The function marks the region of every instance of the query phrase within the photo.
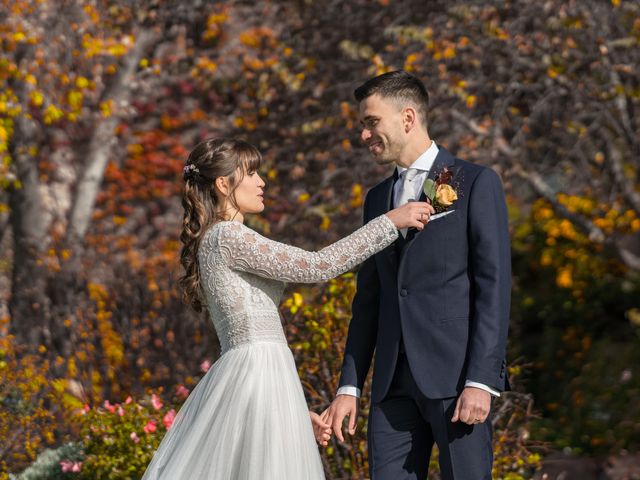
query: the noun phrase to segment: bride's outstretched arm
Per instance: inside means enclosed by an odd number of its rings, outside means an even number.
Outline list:
[[[224,261],[233,269],[249,272],[265,277],[293,283],[308,283],[328,280],[349,270],[369,257],[391,244],[398,237],[398,231],[389,216],[381,215],[350,235],[317,252],[311,252],[268,239],[240,223],[234,222],[225,222],[219,226],[218,244]]]

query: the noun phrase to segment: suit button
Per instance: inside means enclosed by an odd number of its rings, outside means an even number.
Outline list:
[[[404,297],[408,295],[408,291],[404,288],[403,287],[400,291],[400,296]]]

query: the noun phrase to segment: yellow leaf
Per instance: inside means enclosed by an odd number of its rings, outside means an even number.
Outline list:
[[[564,268],[559,270],[556,279],[556,283],[558,287],[565,288],[570,288],[573,284],[572,272],[570,268]]]
[[[81,76],[76,79],[76,87],[80,89],[84,89],[88,88],[89,84],[89,82],[87,78]]]
[[[310,195],[307,193],[303,193],[298,196],[298,202],[303,203],[309,200],[310,199]]]
[[[30,94],[30,98],[32,105],[36,106],[40,106],[43,104],[44,98],[41,92],[37,91],[32,91]]]
[[[601,152],[597,152],[595,155],[594,159],[597,164],[601,166],[604,161],[604,154]]]
[[[451,46],[447,46],[449,47],[446,47],[443,53],[444,58],[447,59],[453,58],[456,56],[456,52],[454,48]]]
[[[68,102],[72,109],[75,110],[79,110],[82,106],[83,100],[83,96],[82,92],[75,90],[73,90],[68,93]]]
[[[64,114],[63,111],[58,108],[54,105],[49,105],[44,112],[44,121],[46,125],[51,124],[63,117]]]
[[[472,108],[476,105],[477,99],[478,98],[474,95],[471,95],[466,98],[466,104],[468,108]]]
[[[100,107],[101,113],[104,118],[110,117],[112,113],[112,109],[113,101],[111,100],[107,100],[100,103]]]

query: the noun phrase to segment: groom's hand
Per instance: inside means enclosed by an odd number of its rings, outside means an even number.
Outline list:
[[[354,435],[356,430],[356,424],[358,413],[358,398],[352,395],[340,394],[334,400],[331,404],[321,415],[321,419],[326,423],[332,426],[332,429],[337,438],[344,443],[344,437],[342,431],[342,427],[345,416],[349,417],[348,431],[350,435]]]
[[[454,422],[459,421],[471,425],[484,422],[487,418],[489,414],[491,403],[491,394],[484,390],[473,387],[466,387],[458,399],[456,405],[451,421]]]

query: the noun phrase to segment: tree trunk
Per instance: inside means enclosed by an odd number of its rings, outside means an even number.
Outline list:
[[[36,346],[40,344],[51,345],[50,316],[50,300],[46,294],[47,268],[44,259],[47,243],[48,217],[45,212],[41,197],[37,164],[28,152],[28,146],[35,144],[37,127],[33,121],[23,118],[16,120],[14,137],[19,142],[11,142],[9,146],[20,184],[9,189],[10,221],[13,232],[13,253],[12,292],[9,304],[11,319],[10,331],[22,342]]]
[[[45,214],[40,193],[37,164],[28,154],[28,145],[34,143],[38,127],[33,121],[20,118],[14,137],[19,143],[14,143],[11,152],[21,186],[10,191],[11,220],[14,236],[14,245],[12,291],[10,306],[12,333],[16,335],[18,341],[35,347],[42,344],[59,352],[68,353],[71,339],[64,336],[65,328],[59,323],[65,318],[73,318],[73,297],[85,286],[81,273],[84,238],[102,181],[104,173],[115,138],[116,116],[102,120],[97,124],[89,144],[89,153],[74,196],[67,233],[66,248],[73,252],[71,261],[65,262],[63,270],[57,273],[49,272],[44,261],[48,245],[49,216]],[[151,30],[141,30],[135,44],[125,61],[120,73],[103,95],[103,99],[111,99],[117,107],[127,104],[131,95],[132,77],[143,54],[156,37]]]

